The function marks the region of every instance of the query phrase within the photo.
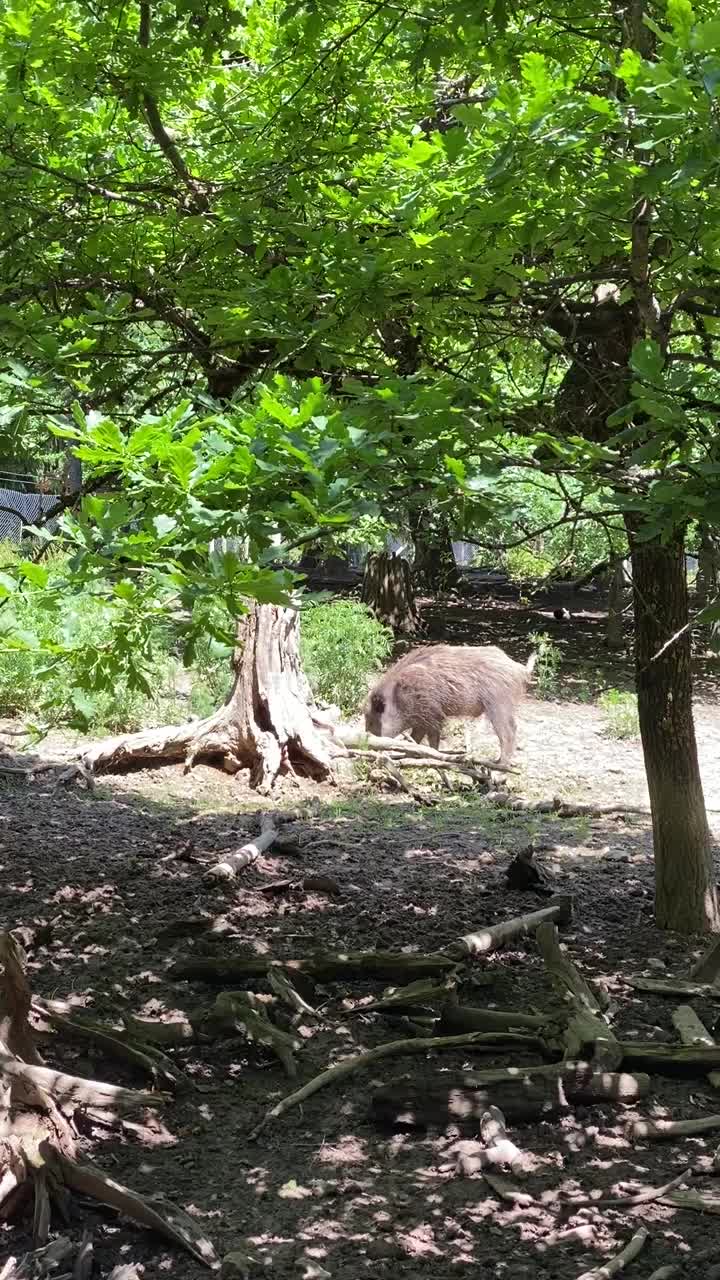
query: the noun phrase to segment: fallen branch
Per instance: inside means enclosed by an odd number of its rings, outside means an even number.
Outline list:
[[[271,815],[264,815],[261,819],[261,832],[256,840],[248,842],[235,852],[223,856],[220,861],[205,873],[207,879],[232,880],[242,870],[257,860],[265,850],[271,846],[279,834],[279,830],[275,818]]]
[[[645,1228],[641,1227],[632,1237],[622,1251],[599,1267],[583,1273],[577,1280],[609,1280],[621,1272],[639,1255],[647,1240],[649,1233]]]
[[[720,1129],[720,1115],[716,1114],[689,1120],[679,1121],[663,1121],[637,1120],[631,1123],[628,1129],[628,1136],[634,1141],[653,1141],[674,1140],[678,1138],[691,1137]]]
[[[661,1203],[680,1209],[693,1210],[714,1215],[720,1215],[720,1196],[710,1191],[678,1190],[669,1193],[663,1197]]]
[[[467,755],[463,752],[438,749],[403,738],[388,738],[371,735],[349,728],[339,727],[336,736],[348,749],[348,753],[371,751],[378,753],[393,753],[450,766],[454,762],[463,762],[469,767],[489,771],[508,774],[518,773],[516,767]]]
[[[475,1033],[467,1035],[444,1037],[423,1037],[388,1042],[368,1051],[353,1055],[316,1076],[295,1092],[287,1096],[269,1110],[249,1135],[250,1140],[255,1140],[267,1125],[327,1086],[385,1058],[407,1054],[418,1054],[445,1048],[494,1048],[501,1044],[512,1044],[526,1048],[529,1042],[535,1048],[536,1042],[529,1037],[487,1033]]]
[[[459,939],[444,950],[447,955],[457,959],[463,959],[489,953],[505,943],[516,938],[534,931],[544,922],[549,921],[567,925],[572,918],[572,898],[565,896],[553,899],[548,906],[530,914],[504,921],[495,925],[486,927]]]
[[[443,1009],[438,1028],[438,1034],[459,1034],[473,1031],[508,1030],[516,1030],[521,1029],[542,1032],[551,1021],[549,1016],[525,1014],[512,1011],[483,1009],[447,1003]]]
[[[624,1196],[606,1196],[594,1197],[587,1195],[571,1200],[563,1201],[560,1206],[566,1213],[573,1214],[577,1209],[590,1207],[595,1208],[619,1208],[630,1210],[661,1200],[671,1192],[678,1188],[681,1184],[691,1178],[694,1171],[689,1167],[661,1186],[646,1188],[642,1191]]]
[[[647,978],[625,979],[629,987],[640,992],[660,995],[686,997],[690,998],[694,997],[720,1000],[720,988],[712,984],[700,983],[679,979],[658,980]]]

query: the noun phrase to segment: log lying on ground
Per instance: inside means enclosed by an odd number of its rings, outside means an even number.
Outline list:
[[[440,1035],[460,1034],[473,1031],[516,1030],[534,1030],[541,1034],[551,1021],[549,1016],[525,1014],[507,1010],[481,1009],[447,1002],[442,1011],[437,1030]]]
[[[38,1013],[60,1033],[71,1039],[81,1040],[92,1044],[107,1055],[123,1060],[139,1068],[150,1076],[156,1086],[173,1089],[184,1086],[189,1087],[190,1083],[156,1044],[148,1044],[131,1035],[127,1029],[121,1030],[95,1022],[82,1015],[71,1017],[52,1008],[52,1005],[35,1000],[32,1006],[33,1012]]]
[[[472,1048],[476,1051],[496,1052],[499,1044],[527,1050],[536,1048],[537,1041],[530,1037],[505,1033],[474,1033],[469,1035],[440,1038],[421,1037],[388,1042],[368,1051],[355,1054],[316,1076],[295,1092],[287,1096],[270,1109],[248,1136],[254,1141],[269,1123],[279,1118],[292,1108],[299,1105],[320,1090],[385,1058],[423,1053],[440,1049]]]
[[[463,1077],[467,1087],[485,1087],[508,1078],[551,1076],[560,1075],[569,1101],[574,1104],[602,1102],[630,1103],[648,1095],[650,1088],[650,1076],[644,1073],[614,1072],[599,1072],[592,1063],[580,1061],[574,1062],[565,1060],[551,1064],[463,1072]]]
[[[565,1112],[571,1105],[635,1101],[640,1094],[649,1091],[650,1078],[624,1077],[613,1073],[589,1072],[583,1076],[576,1071],[546,1070],[511,1068],[504,1072],[452,1073],[426,1072],[407,1077],[376,1090],[371,1097],[371,1114],[374,1121],[383,1128],[424,1131],[454,1125],[469,1133],[476,1131],[478,1120],[490,1106],[498,1106],[510,1121],[522,1123]],[[481,1084],[484,1076],[491,1077]]]
[[[267,975],[273,968],[287,971],[290,977],[295,973],[301,973],[320,981],[342,980],[347,977],[405,982],[411,978],[451,972],[458,963],[448,955],[436,953],[347,952],[343,953],[322,953],[314,956],[280,961],[264,957],[187,957],[179,960],[170,968],[170,976],[174,978],[198,980],[213,984],[232,984],[248,978]]]
[[[715,1040],[692,1007],[687,1005],[680,1005],[673,1011],[672,1021],[683,1045],[690,1046],[696,1045],[715,1046]]]
[[[710,1071],[720,1069],[720,1045],[709,1046],[699,1045],[677,1046],[647,1042],[628,1042],[620,1042],[623,1067],[644,1069],[656,1074],[671,1076],[683,1076],[704,1075]]]
[[[536,930],[540,924],[548,921],[566,924],[572,920],[572,898],[568,896],[555,897],[546,907],[532,913],[480,929],[457,940],[445,949],[446,953],[456,959],[465,959],[488,953],[510,941]]]
[[[665,980],[640,977],[626,980],[628,986],[635,990],[646,993],[675,997],[698,998],[720,1000],[720,988],[712,984],[691,982],[680,978],[669,978]]]
[[[536,931],[537,944],[554,987],[573,1012],[564,1035],[567,1057],[571,1059],[580,1055],[587,1046],[592,1045],[592,1060],[600,1067],[610,1070],[617,1068],[622,1060],[622,1052],[614,1035],[602,1015],[606,1003],[588,984],[565,953],[560,948],[557,929],[553,923],[545,922]]]
[[[279,833],[279,826],[273,815],[262,815],[260,827],[260,834],[255,840],[248,842],[236,851],[223,855],[219,861],[206,872],[206,878],[229,881],[234,879],[237,874],[257,860],[265,850],[273,844]]]

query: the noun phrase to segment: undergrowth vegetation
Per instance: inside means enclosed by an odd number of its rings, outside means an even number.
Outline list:
[[[43,594],[29,589],[11,596],[4,619],[0,608],[0,628],[12,621],[12,633],[33,642],[27,649],[0,642],[0,717],[18,716],[48,726],[66,725],[91,733],[132,731],[209,715],[224,701],[230,686],[230,649],[208,638],[195,646],[192,664],[186,669],[182,661],[180,635],[168,625],[159,626],[152,640],[150,685],[145,691],[118,677],[108,689],[78,689],[76,682],[68,681],[66,665],[48,656],[48,647],[72,645],[74,650],[96,655],[112,642],[114,633],[110,610],[105,599],[85,593],[78,608],[78,597],[70,597],[59,606],[49,608]],[[393,635],[373,618],[365,606],[350,600],[306,606],[301,617],[301,652],[313,693],[320,699],[338,705],[346,716],[354,713],[365,697],[369,678],[391,654]],[[22,559],[14,544],[0,544],[0,573]],[[62,568],[63,557],[50,558],[48,568]]]
[[[603,692],[598,699],[598,704],[605,717],[607,734],[615,739],[637,738],[640,734],[636,694],[628,692],[622,692],[614,687]]]

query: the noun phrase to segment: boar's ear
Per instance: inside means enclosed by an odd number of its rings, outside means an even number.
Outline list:
[[[371,696],[370,703],[372,710],[377,714],[382,714],[385,709],[385,699],[383,695],[379,693],[373,693]]]

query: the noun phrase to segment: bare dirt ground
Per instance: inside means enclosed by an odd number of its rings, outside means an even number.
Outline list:
[[[616,1033],[623,1039],[676,1041],[670,1015],[677,1001],[639,994],[623,983],[624,976],[684,974],[703,943],[657,932],[652,919],[652,849],[646,817],[560,819],[491,809],[473,792],[447,797],[431,808],[371,790],[363,783],[318,790],[284,790],[275,804],[301,813],[310,838],[301,856],[268,853],[229,888],[202,879],[205,867],[258,831],[262,806],[243,784],[201,766],[186,776],[173,767],[104,780],[95,797],[3,781],[0,822],[0,927],[53,922],[51,938],[30,953],[30,978],[38,995],[72,1000],[101,1020],[126,1012],[154,1018],[210,1004],[216,992],[200,983],[172,978],[169,967],[183,955],[288,957],[335,949],[439,949],[467,931],[543,906],[533,894],[508,891],[503,875],[513,853],[533,838],[546,847],[542,863],[557,890],[575,896],[575,921],[562,935],[570,955],[587,977],[603,982],[614,1000]],[[268,1107],[294,1088],[270,1053],[239,1038],[187,1046],[173,1055],[193,1086],[131,1128],[81,1123],[83,1148],[106,1172],[146,1193],[161,1191],[203,1221],[220,1254],[241,1251],[246,1274],[345,1280],[467,1276],[519,1280],[573,1280],[617,1250],[644,1221],[651,1239],[628,1275],[647,1278],[661,1264],[678,1263],[683,1277],[711,1277],[720,1266],[720,1219],[653,1203],[633,1212],[615,1207],[560,1217],[554,1203],[558,1195],[663,1184],[690,1164],[711,1163],[713,1136],[663,1144],[632,1144],[626,1122],[637,1116],[687,1118],[719,1111],[717,1094],[703,1077],[676,1081],[654,1075],[649,1099],[625,1108],[589,1106],[510,1131],[530,1164],[522,1186],[533,1198],[524,1208],[504,1202],[481,1177],[458,1174],[451,1131],[387,1134],[373,1124],[368,1101],[375,1085],[413,1073],[531,1062],[534,1056],[469,1050],[388,1061],[315,1095],[251,1141],[248,1135]],[[608,738],[601,713],[587,701],[529,702],[522,715],[518,774],[512,785],[522,795],[641,806],[647,803],[639,742]],[[300,1083],[351,1052],[407,1034],[378,1015],[350,1015],[357,1000],[380,992],[382,985],[348,980],[315,989],[320,1021],[301,1020]],[[118,1263],[136,1263],[147,1280],[168,1276],[196,1280],[201,1266],[148,1234],[89,1204],[77,1204],[71,1233],[92,1230],[96,1273],[104,1276]],[[558,1004],[531,939],[493,954],[477,966],[491,985],[463,990],[464,1003],[524,1011],[551,1011]],[[126,1065],[56,1035],[41,1044],[46,1063],[77,1074],[145,1088],[147,1081]],[[720,810],[720,718],[710,677],[702,683],[697,719],[708,806]],[[341,896],[306,891],[262,892],[269,882],[313,871],[337,880]],[[29,1246],[26,1225],[0,1228],[0,1260]],[[515,612],[508,620],[507,647],[519,657],[528,649],[528,622]],[[710,1028],[719,1012],[719,1000],[692,1002]],[[598,674],[598,684],[627,680],[628,668]],[[476,738],[494,751],[494,741],[481,729]],[[481,624],[471,631],[476,643],[487,638]],[[586,667],[595,661],[591,642],[585,645]],[[570,659],[576,639],[562,639]],[[709,816],[720,834],[720,812]]]

